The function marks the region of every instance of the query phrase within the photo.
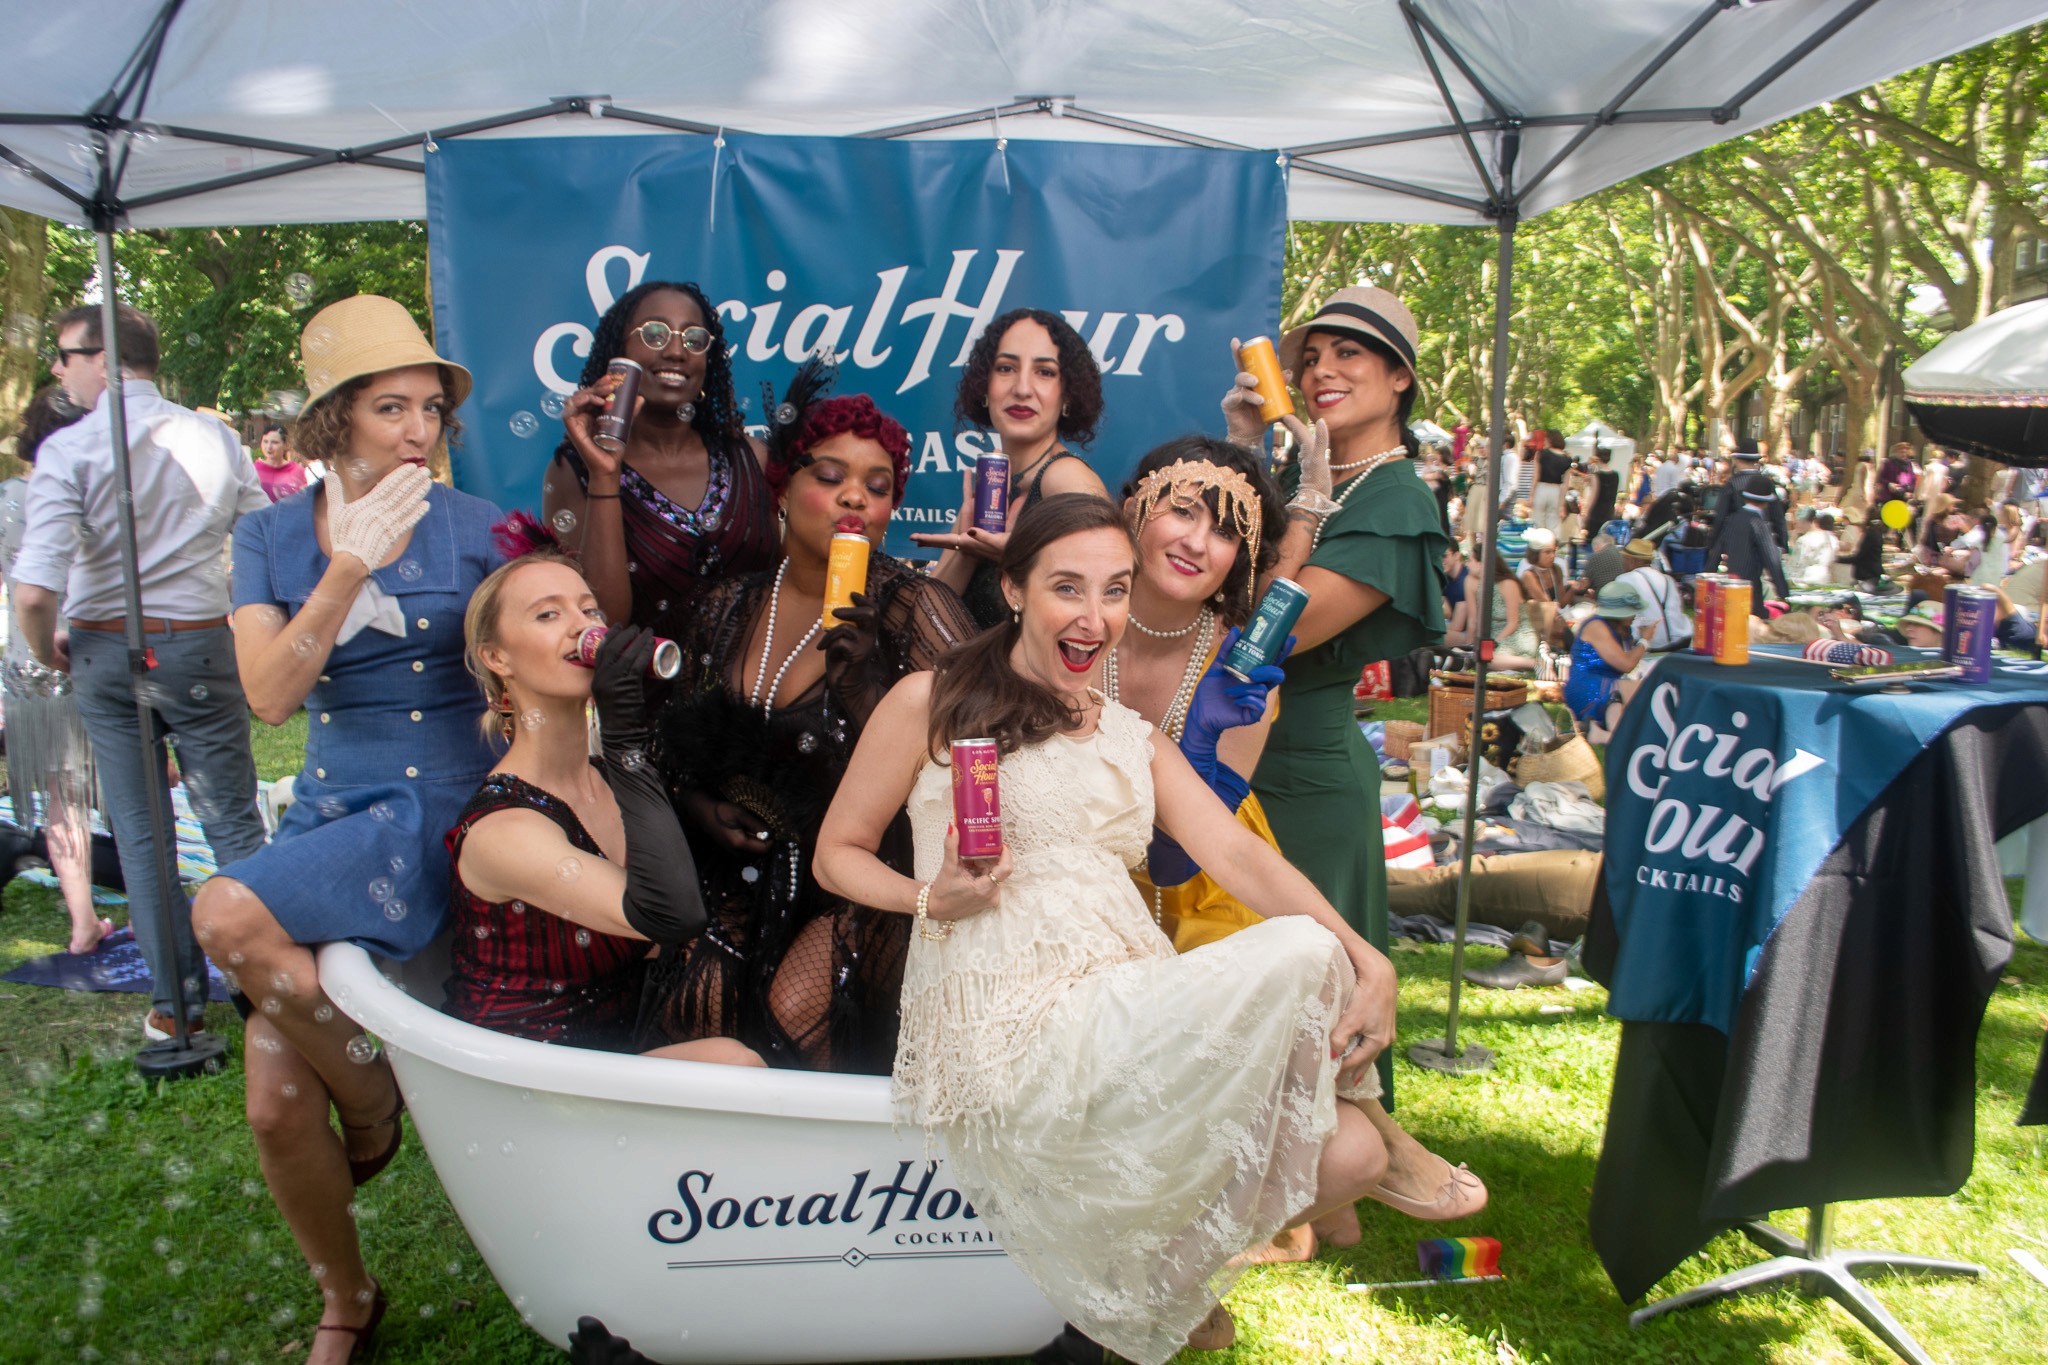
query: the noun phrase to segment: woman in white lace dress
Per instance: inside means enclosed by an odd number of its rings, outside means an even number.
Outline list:
[[[1080,1331],[1135,1361],[1162,1362],[1186,1344],[1227,1345],[1230,1325],[1218,1301],[1235,1277],[1230,1258],[1300,1220],[1355,1202],[1379,1181],[1387,1155],[1363,1112],[1338,1098],[1377,1095],[1371,1061],[1393,1036],[1394,975],[1386,959],[1349,928],[1302,875],[1236,820],[1170,743],[1154,744],[1150,725],[1085,685],[1096,660],[1124,631],[1134,551],[1118,507],[1085,494],[1047,497],[1013,527],[1001,566],[1012,619],[896,686],[869,721],[819,837],[815,868],[822,885],[859,903],[918,916],[905,979],[893,1091],[903,1112],[942,1142],[960,1185],[1018,1265]],[[1267,921],[1178,957],[1128,876],[1145,854],[1155,821]],[[948,742],[978,736],[997,740],[1005,853],[991,866],[962,865],[952,824]],[[891,871],[874,853],[895,811],[907,805],[915,834],[915,879]]]

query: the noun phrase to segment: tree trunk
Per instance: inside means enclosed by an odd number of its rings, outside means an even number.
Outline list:
[[[0,208],[0,431],[10,432],[44,372],[37,349],[48,301],[46,220],[22,211]],[[0,457],[0,477],[11,477],[23,471],[13,454],[10,436]]]

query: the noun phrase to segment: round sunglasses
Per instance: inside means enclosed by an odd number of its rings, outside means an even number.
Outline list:
[[[656,352],[663,352],[672,340],[679,339],[684,350],[692,354],[701,354],[708,349],[712,339],[709,330],[702,326],[691,326],[680,330],[661,320],[650,320],[633,329],[643,343]]]

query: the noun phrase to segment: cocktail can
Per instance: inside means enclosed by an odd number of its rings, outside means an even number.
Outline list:
[[[1952,583],[1945,587],[1943,597],[1943,640],[1941,650],[1942,657],[1947,660],[1955,660],[1957,655],[1958,635],[1957,631],[1958,617],[1957,606],[1960,595],[1969,585],[1961,583]]]
[[[1248,680],[1252,670],[1276,661],[1309,599],[1309,594],[1294,581],[1276,577],[1224,661],[1224,670],[1240,680]]]
[[[652,675],[664,679],[673,679],[681,672],[681,650],[674,641],[657,637],[654,652],[648,669]],[[591,626],[578,637],[578,661],[587,667],[595,667],[597,652],[609,632],[606,626]]]
[[[1262,404],[1260,414],[1263,422],[1270,424],[1294,411],[1275,346],[1271,338],[1260,335],[1246,342],[1237,351],[1237,362],[1241,371],[1252,374],[1258,381],[1257,390]]]
[[[599,448],[611,453],[618,453],[626,448],[633,423],[637,396],[643,372],[642,366],[627,357],[616,357],[610,363],[606,375],[616,380],[606,409],[596,420],[593,440]]]
[[[950,751],[954,812],[959,857],[963,860],[992,860],[1000,857],[1003,849],[998,773],[999,747],[994,739],[979,738],[952,741]]]
[[[1001,533],[1007,530],[1007,513],[1009,494],[1009,459],[1005,453],[992,451],[979,456],[974,467],[972,526],[986,532]]]
[[[1695,625],[1692,642],[1692,653],[1711,658],[1716,652],[1719,603],[1719,574],[1702,572],[1694,578],[1695,614]]]
[[[1718,604],[1714,661],[1724,665],[1741,665],[1749,662],[1751,605],[1753,588],[1749,581],[1729,576],[1718,585]]]
[[[1991,662],[1997,616],[1998,596],[1994,590],[1976,587],[1966,587],[1949,598],[1955,634],[1954,651],[1946,656],[1961,667],[1961,682],[1984,683],[1990,681],[1992,668]]]
[[[847,623],[834,614],[837,609],[853,607],[853,594],[865,592],[871,543],[863,533],[835,532],[830,541],[826,582],[822,605],[821,620],[824,628],[828,630]]]

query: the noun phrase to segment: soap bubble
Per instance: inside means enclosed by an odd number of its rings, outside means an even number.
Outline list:
[[[459,1262],[455,1261],[449,1261],[445,1267],[446,1273],[452,1276],[459,1276],[461,1273],[461,1266]]]
[[[592,936],[587,929],[580,928],[575,931],[574,940],[577,946],[588,948],[592,942]]]
[[[85,1131],[89,1134],[96,1135],[106,1133],[108,1126],[106,1115],[102,1112],[96,1112],[87,1116],[84,1122]]]
[[[474,926],[473,931],[474,937],[480,941],[487,939],[490,933],[490,927],[486,924],[480,923]]]
[[[387,920],[394,922],[402,921],[408,913],[408,907],[402,899],[393,899],[383,904],[383,912]]]
[[[294,989],[294,981],[288,972],[280,971],[273,975],[271,982],[274,991],[286,995],[293,993]]]
[[[509,1157],[515,1154],[516,1148],[516,1144],[511,1140],[506,1140],[501,1145],[500,1149],[502,1154]]]
[[[308,329],[303,338],[303,347],[306,354],[311,355],[323,353],[333,345],[336,335],[331,327],[323,322]]]
[[[563,415],[565,408],[565,399],[557,393],[549,392],[540,399],[539,406],[543,414],[552,419],[559,419]]]
[[[313,1015],[316,1022],[325,1023],[333,1020],[334,1012],[332,1006],[323,1003],[314,1010]]]
[[[188,332],[184,338],[186,346],[196,348],[202,344],[202,339],[198,333]]]
[[[179,1277],[185,1272],[186,1266],[182,1260],[173,1259],[165,1263],[164,1272],[171,1277]]]
[[[396,568],[397,575],[401,580],[409,583],[418,581],[423,577],[424,571],[421,565],[415,559],[407,558],[399,563]]]
[[[419,1309],[419,1314],[423,1319],[433,1317],[435,1312],[435,1306],[431,1304],[422,1304]]]
[[[259,1051],[274,1055],[282,1052],[282,1044],[280,1040],[269,1036],[260,1036],[253,1041]]]
[[[406,870],[408,865],[406,859],[401,855],[393,855],[389,860],[388,865],[392,874],[397,875],[403,874]]]
[[[574,513],[568,509],[564,508],[555,512],[550,519],[551,524],[558,534],[565,535],[572,533],[577,524],[577,519]]]
[[[315,802],[315,808],[324,817],[330,819],[338,819],[348,814],[346,804],[338,798],[326,797]]]
[[[480,1153],[480,1145],[474,1142],[470,1142],[465,1149],[465,1155],[470,1158],[474,1158]]]
[[[539,426],[538,419],[531,412],[523,410],[512,415],[508,426],[514,435],[524,438],[534,435]]]
[[[188,1159],[181,1157],[173,1157],[166,1162],[164,1168],[165,1178],[173,1182],[181,1182],[190,1178],[193,1172],[192,1164]]]
[[[281,1001],[273,996],[265,999],[262,1003],[262,1010],[265,1015],[275,1017],[281,1013],[282,1007]]]
[[[349,462],[348,467],[348,472],[352,478],[359,482],[366,482],[370,479],[371,469],[369,464],[366,460],[358,458]]]
[[[94,1318],[100,1315],[103,1305],[100,1298],[85,1297],[81,1298],[77,1306],[77,1315],[82,1318]],[[82,1356],[81,1358],[97,1359],[97,1355],[95,1351],[90,1357]]]
[[[395,813],[388,803],[380,801],[374,804],[369,808],[368,813],[372,819],[381,822],[388,822],[395,818]]]
[[[351,1062],[360,1065],[366,1065],[376,1060],[377,1050],[375,1043],[365,1034],[359,1034],[349,1040],[346,1046],[346,1054]]]
[[[295,654],[301,658],[309,658],[319,651],[319,643],[315,636],[308,633],[300,635],[293,640],[291,648]]]
[[[286,1083],[281,1088],[281,1093],[285,1099],[290,1099],[295,1098],[298,1094],[298,1087],[292,1083]]]
[[[564,982],[560,981],[552,981],[550,984],[550,991],[554,994],[558,995],[564,993],[566,987]]]
[[[556,865],[556,875],[559,880],[565,882],[573,881],[580,877],[582,866],[580,859],[573,856],[565,856]]]
[[[245,955],[239,951],[235,951],[230,953],[227,960],[229,965],[238,967],[244,964],[246,960]]]
[[[194,684],[190,690],[190,697],[196,701],[206,701],[210,695],[210,689],[205,684]]]
[[[528,731],[536,731],[546,723],[546,716],[543,710],[536,708],[523,711],[520,718],[521,725]]]
[[[625,1134],[620,1134],[615,1139],[615,1148],[624,1149],[628,1144],[628,1140]]]
[[[643,752],[637,749],[625,751],[621,758],[621,765],[629,771],[637,771],[647,766],[647,760]]]
[[[381,903],[389,900],[394,896],[396,888],[392,879],[388,877],[380,877],[371,881],[368,886],[368,893],[371,899]]]
[[[158,1256],[168,1256],[173,1249],[173,1245],[169,1238],[160,1236],[152,1241],[152,1248]]]
[[[314,291],[314,282],[311,276],[304,272],[294,272],[285,280],[285,291],[294,305],[302,307],[310,302]]]

